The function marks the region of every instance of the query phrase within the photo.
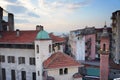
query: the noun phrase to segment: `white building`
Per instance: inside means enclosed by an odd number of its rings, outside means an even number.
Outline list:
[[[71,31],[69,37],[69,41],[71,48],[71,52],[73,56],[76,60],[85,60],[85,36],[84,35],[80,35],[80,34],[82,30],[78,30],[74,31]]]
[[[48,75],[48,79],[50,77],[54,77],[54,80],[82,80],[82,76],[78,73],[78,67],[83,67],[83,65],[82,65],[69,56],[65,54],[60,52],[57,52],[55,53],[46,60],[45,60],[43,64],[44,68],[44,72]]]
[[[37,26],[37,30],[33,31],[18,31],[20,30],[12,31],[1,31],[0,36],[1,34],[0,43],[0,61],[1,65],[0,66],[2,70],[2,79],[5,80],[42,80],[44,79],[43,74],[44,71],[43,62],[49,58],[54,52],[58,52],[59,51],[63,53],[62,50],[63,52],[62,44],[63,46],[64,39],[59,37],[52,34],[49,34],[45,31],[44,31],[42,26]],[[76,68],[78,69],[78,65]],[[75,68],[75,72],[77,73]],[[55,77],[54,75],[51,77]],[[47,76],[49,76],[48,74]]]

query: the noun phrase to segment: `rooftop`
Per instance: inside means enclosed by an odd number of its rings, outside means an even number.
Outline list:
[[[17,31],[0,31],[0,35],[1,33],[2,37],[0,37],[0,43],[3,44],[29,44],[30,42],[30,44],[34,43],[34,39],[35,40],[37,35],[39,31],[35,30],[28,30],[26,31],[19,31],[19,36],[17,36]],[[56,36],[53,34],[49,34],[49,35],[53,42],[63,42],[66,40],[64,38],[57,36]]]
[[[79,66],[83,66],[81,64],[76,61],[71,57],[64,53],[58,52],[53,54],[45,61],[44,61],[43,65],[45,69],[59,68],[66,67]]]

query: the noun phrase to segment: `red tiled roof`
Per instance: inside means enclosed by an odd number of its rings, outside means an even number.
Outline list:
[[[12,44],[16,43],[14,44],[19,43],[33,43],[35,39],[38,32],[39,31],[33,30],[29,31],[20,31],[20,36],[17,37],[16,35],[16,31],[3,31],[1,32],[2,36],[2,38],[0,38],[0,43],[7,43]],[[52,34],[49,34],[51,38],[53,41],[54,42],[63,42],[64,40],[64,38],[59,37]]]
[[[38,31],[20,31],[20,36],[17,37],[16,35],[16,31],[3,31],[5,32],[1,32],[2,36],[2,38],[0,38],[0,43],[33,43],[36,37],[36,33],[37,35]]]
[[[52,33],[49,34],[49,35],[53,40],[53,42],[65,42],[65,39],[61,37],[57,36],[56,36]]]
[[[44,61],[43,65],[45,69],[58,68],[64,67],[77,66],[81,66],[79,65],[81,64],[76,61],[71,57],[64,53],[58,52],[53,54],[45,61]]]

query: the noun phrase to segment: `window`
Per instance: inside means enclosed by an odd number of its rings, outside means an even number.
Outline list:
[[[6,72],[4,68],[2,68],[2,80],[6,80]]]
[[[11,70],[11,80],[16,80],[15,74],[15,70]]]
[[[103,44],[103,51],[105,51],[106,45],[107,44]]]
[[[31,65],[35,65],[35,58],[31,57],[29,59],[29,64]]]
[[[25,57],[20,57],[18,58],[19,60],[19,64],[25,64]]]
[[[51,53],[51,45],[49,45],[49,53]]]
[[[39,53],[39,45],[35,46],[37,47],[37,53]]]
[[[60,75],[64,74],[63,73],[63,69],[60,69],[59,72]]]
[[[40,72],[38,70],[38,76],[40,76]]]
[[[23,71],[21,73],[21,78],[22,80],[26,80],[26,73],[27,72]]]
[[[0,55],[0,62],[5,62],[5,56],[4,55]]]
[[[60,75],[67,74],[68,74],[68,68],[63,68],[65,69],[59,69],[59,73]]]
[[[60,50],[60,44],[58,44],[58,50]]]
[[[32,80],[36,80],[36,73],[34,71],[32,74]]]
[[[15,57],[13,56],[8,56],[8,63],[15,63]]]
[[[64,70],[64,74],[68,74],[68,68],[65,68]]]

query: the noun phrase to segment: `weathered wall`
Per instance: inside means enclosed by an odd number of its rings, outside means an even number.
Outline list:
[[[0,48],[0,55],[4,55],[5,57],[5,62],[3,63],[1,63],[1,67],[6,69],[6,75],[7,73],[6,78],[6,80],[11,80],[11,71],[12,69],[15,70],[16,74],[16,80],[21,80],[21,71],[26,71],[26,80],[32,80],[32,72],[35,72],[35,66],[34,65],[30,65],[29,62],[29,58],[31,57],[35,57],[34,50],[30,49],[16,49],[4,48]],[[7,56],[15,56],[15,63],[8,63]],[[18,61],[18,57],[25,57],[25,64],[19,64]]]
[[[68,74],[67,74],[60,75],[59,73],[59,69],[61,68],[55,69],[49,69],[48,72],[48,76],[51,76],[55,78],[55,80],[73,80],[73,75],[78,72],[78,67],[69,67],[68,70]]]

